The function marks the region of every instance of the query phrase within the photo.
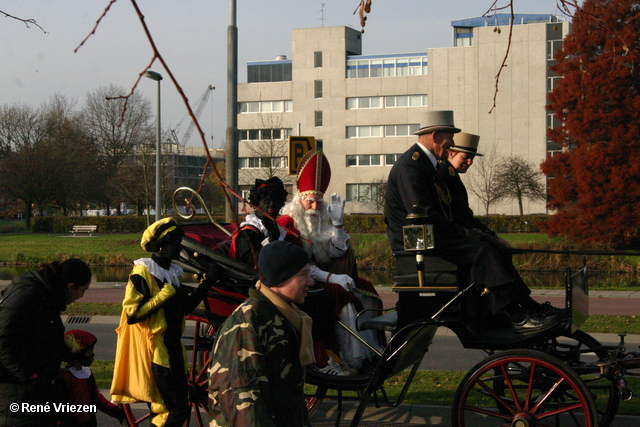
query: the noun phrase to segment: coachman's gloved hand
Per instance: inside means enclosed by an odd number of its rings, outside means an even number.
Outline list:
[[[339,227],[343,225],[344,217],[344,212],[345,200],[341,200],[340,195],[336,193],[332,193],[330,197],[330,202],[328,206],[328,214],[332,221],[332,223],[335,227]]]

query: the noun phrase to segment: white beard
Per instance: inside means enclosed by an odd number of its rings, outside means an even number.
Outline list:
[[[283,209],[283,214],[288,215],[293,219],[296,227],[303,238],[311,241],[314,245],[311,245],[305,241],[304,244],[305,249],[312,259],[315,264],[324,264],[330,262],[331,246],[331,240],[333,236],[333,231],[324,201],[320,203],[319,210],[304,210],[300,201],[300,197],[296,194],[291,202],[286,205]]]

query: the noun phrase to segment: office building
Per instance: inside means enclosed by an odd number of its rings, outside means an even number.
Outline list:
[[[420,52],[362,55],[362,47],[366,34],[348,27],[324,27],[292,30],[292,57],[279,56],[273,60],[248,62],[248,83],[238,85],[239,182],[242,191],[249,190],[256,177],[267,178],[266,169],[282,177],[286,172],[286,141],[289,135],[312,136],[319,140],[331,164],[332,178],[328,193],[337,192],[347,199],[346,213],[382,213],[376,189],[383,185],[396,158],[418,140],[412,133],[419,128],[422,113],[431,110],[454,110],[456,127],[481,136],[480,152],[488,153],[495,144],[499,156],[519,156],[537,165],[558,148],[547,142],[546,130],[554,118],[546,112],[547,96],[557,78],[548,68],[553,62],[553,54],[569,30],[569,24],[552,15],[516,15],[509,45],[509,15],[453,20],[453,46]],[[517,202],[492,206],[489,213],[519,214]],[[524,213],[545,213],[544,202],[532,203],[525,201]],[[476,213],[484,215],[484,208],[471,193],[469,202]],[[295,179],[290,178],[286,184],[295,185]]]

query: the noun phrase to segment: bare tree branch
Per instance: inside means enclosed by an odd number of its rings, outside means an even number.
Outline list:
[[[232,204],[230,196],[231,194],[242,201],[242,197],[236,193],[222,178],[219,173],[212,158],[202,129],[195,115],[183,90],[160,53],[150,32],[145,22],[145,18],[135,0],[130,0],[137,14],[141,24],[153,51],[153,55],[150,62],[139,75],[129,94],[114,98],[117,99],[125,99],[122,115],[123,119],[126,111],[128,98],[132,96],[140,80],[145,72],[150,69],[156,59],[160,61],[164,69],[167,73],[181,97],[190,116],[198,131],[207,159],[198,190],[199,192],[206,181],[206,170],[210,165],[221,185],[225,190],[225,194],[228,204]],[[98,26],[110,8],[117,0],[110,0],[108,5],[91,32],[83,41],[78,48],[92,35],[96,32]]]
[[[506,66],[506,62],[509,56],[511,45],[513,30],[514,11],[513,10],[513,2],[510,2],[509,6],[511,18],[510,20],[508,40],[507,44],[507,48],[501,64],[495,77],[495,87],[493,99],[493,104],[489,112],[490,115],[496,106],[497,95],[499,90],[499,82],[501,74],[503,70]],[[501,31],[499,26],[494,27],[494,32],[500,33]]]
[[[15,19],[16,20],[23,22],[27,28],[31,28],[30,25],[34,25],[40,29],[43,33],[48,34],[36,21],[35,19],[25,19],[14,16],[7,13],[1,10],[0,9],[0,14],[4,15],[7,18]]]
[[[110,2],[105,9],[102,14],[96,22],[93,29],[82,41],[79,45],[79,46],[74,49],[74,53],[78,53],[77,52],[84,44],[88,39],[90,37],[95,34],[97,28],[102,20],[106,15],[110,8],[117,0],[110,0]]]

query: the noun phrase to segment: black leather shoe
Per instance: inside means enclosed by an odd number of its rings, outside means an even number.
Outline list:
[[[512,329],[514,333],[522,335],[527,335],[540,333],[556,327],[560,324],[561,320],[558,316],[552,315],[547,315],[540,313],[533,314],[528,314],[526,318],[522,322],[516,323],[512,323]]]
[[[561,319],[568,317],[569,313],[567,308],[561,309],[553,306],[548,302],[544,302],[546,303],[541,304],[540,308],[539,313],[546,316],[555,316]]]

